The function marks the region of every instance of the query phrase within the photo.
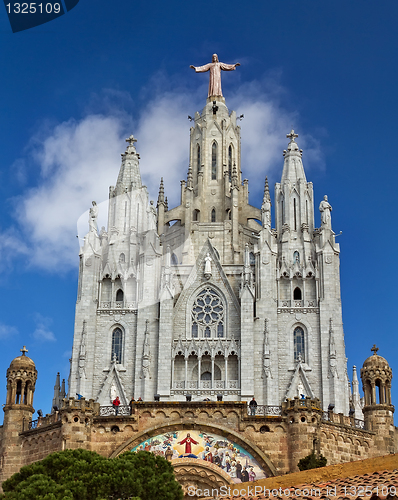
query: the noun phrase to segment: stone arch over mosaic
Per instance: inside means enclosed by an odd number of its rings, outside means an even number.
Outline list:
[[[109,457],[113,458],[126,451],[147,450],[165,456],[169,448],[169,459],[190,458],[217,465],[220,463],[220,469],[231,477],[232,482],[239,482],[243,480],[239,477],[239,471],[245,468],[249,475],[249,480],[253,478],[253,471],[255,480],[262,478],[276,475],[276,469],[269,458],[254,444],[238,433],[229,429],[198,422],[189,426],[187,423],[171,423],[167,426],[157,426],[141,432],[128,440],[116,449]],[[185,452],[186,442],[179,444],[186,439],[188,435],[199,444],[191,443],[191,452]],[[236,470],[239,461],[241,467]],[[228,458],[230,466],[226,465]]]

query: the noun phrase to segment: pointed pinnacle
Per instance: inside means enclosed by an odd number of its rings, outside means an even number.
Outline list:
[[[187,181],[187,188],[192,188],[193,186],[193,177],[192,168],[190,164],[188,168]]]
[[[234,188],[235,187],[238,185],[238,175],[237,170],[236,163],[234,163],[232,171],[231,184]]]
[[[265,183],[264,192],[263,201],[270,201],[270,195],[269,188],[268,179],[269,178],[265,177]]]
[[[164,202],[164,190],[163,177],[161,177],[160,186],[159,188],[158,203]]]

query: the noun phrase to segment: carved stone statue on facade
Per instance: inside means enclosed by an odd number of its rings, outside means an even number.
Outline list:
[[[207,254],[204,260],[205,260],[205,264],[204,275],[208,280],[211,276],[212,274],[211,264],[212,260],[208,252]]]
[[[89,213],[89,231],[97,233],[98,229],[97,225],[98,211],[99,210],[97,205],[95,201],[93,201],[92,204],[93,206],[90,208]]]
[[[208,93],[208,97],[215,96],[222,96],[221,79],[221,70],[226,71],[230,71],[235,70],[237,66],[240,66],[240,63],[231,64],[227,64],[219,62],[217,54],[213,54],[212,62],[202,66],[198,67],[192,65],[189,67],[193,69],[197,72],[205,72],[210,71],[209,88]]]
[[[322,226],[332,227],[331,226],[331,214],[332,208],[328,201],[328,198],[326,194],[320,204],[319,209],[321,213],[321,218]]]

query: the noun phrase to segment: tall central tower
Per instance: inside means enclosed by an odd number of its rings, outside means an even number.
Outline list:
[[[79,287],[70,380],[70,396],[78,393],[107,405],[117,394],[126,405],[131,396],[152,400],[157,393],[162,400],[184,400],[187,393],[199,401],[222,393],[225,400],[256,398],[258,403],[279,406],[284,399],[302,395],[320,398],[325,409],[331,404],[344,413],[348,414],[349,392],[342,322],[339,277],[339,247],[335,242],[331,224],[331,208],[326,196],[320,205],[321,227],[315,228],[313,183],[307,182],[296,133],[290,132],[280,183],[275,186],[275,230],[271,225],[271,200],[267,179],[261,208],[249,204],[248,180],[242,176],[240,131],[234,111],[229,111],[222,95],[210,95],[201,113],[196,112],[190,134],[190,160],[186,179],[181,181],[180,205],[169,209],[162,178],[156,208],[148,202],[148,192],[142,184],[134,137],[128,138],[116,187],[110,187],[108,228],[98,233],[96,227],[96,206],[91,211],[90,228],[80,253]]]

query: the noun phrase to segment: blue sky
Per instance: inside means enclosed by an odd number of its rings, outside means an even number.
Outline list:
[[[236,72],[223,74],[223,90],[228,107],[246,115],[242,122],[242,170],[249,179],[250,203],[260,206],[264,175],[268,175],[271,185],[280,179],[287,134],[293,127],[298,134],[308,181],[314,182],[316,208],[325,193],[333,207],[332,223],[341,247],[341,277],[344,325],[349,371],[363,364],[375,342],[398,376],[396,317],[397,246],[396,211],[397,160],[393,150],[397,125],[398,41],[396,27],[398,4],[394,1],[277,2],[256,0],[245,5],[241,2],[131,1],[82,0],[70,13],[39,27],[12,34],[4,8],[0,15],[1,118],[0,153],[0,361],[4,378],[0,388],[0,401],[5,401],[5,371],[24,343],[40,371],[33,406],[49,412],[57,370],[67,379],[72,342],[78,266],[78,239],[87,231],[87,211],[93,199],[101,202],[107,199],[108,187],[116,182],[120,157],[125,147],[124,138],[133,133],[138,139],[142,176],[155,200],[160,176],[164,174],[169,207],[178,203],[179,180],[186,176],[190,123],[186,118],[203,107],[207,93],[208,75],[195,74],[188,66],[206,64],[215,51],[224,63],[241,62]],[[393,403],[398,404],[398,383],[393,378]]]

